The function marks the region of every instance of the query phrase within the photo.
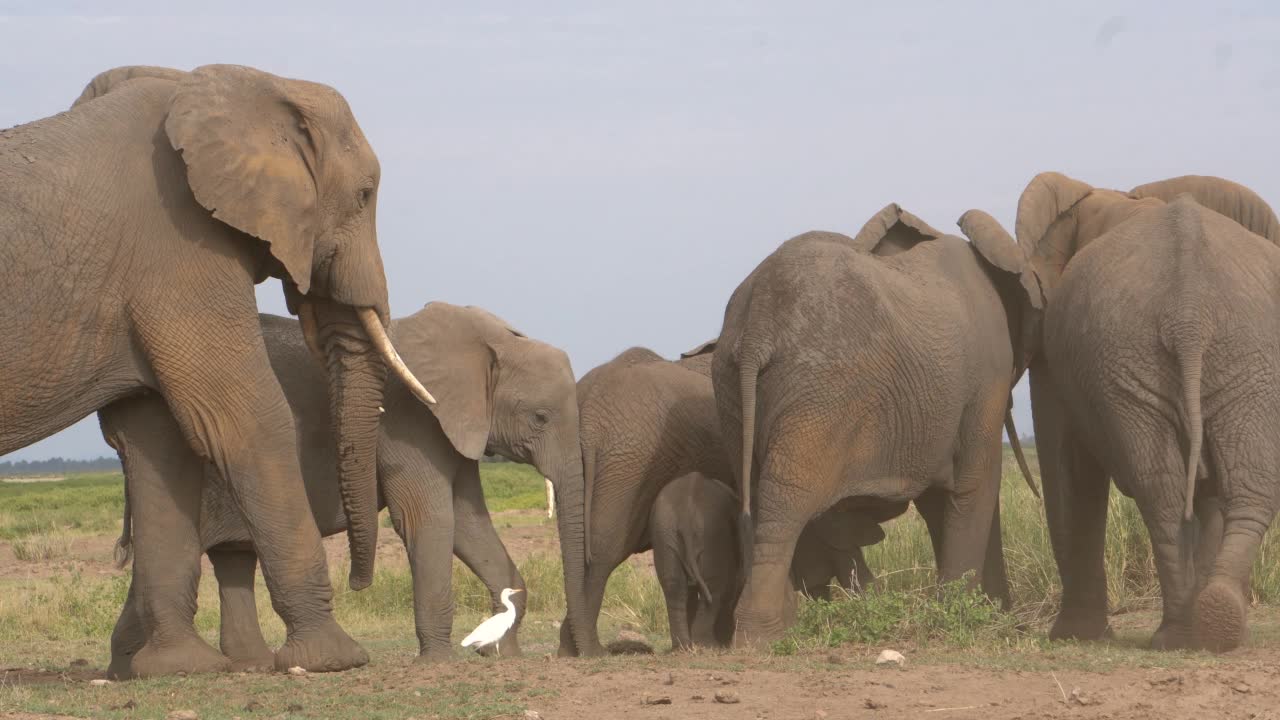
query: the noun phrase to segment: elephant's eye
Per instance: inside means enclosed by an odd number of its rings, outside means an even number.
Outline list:
[[[537,410],[534,414],[535,423],[539,426],[546,425],[550,419],[550,413],[545,410]]]
[[[372,199],[374,190],[371,188],[364,188],[358,192],[358,203],[360,208],[365,208]]]

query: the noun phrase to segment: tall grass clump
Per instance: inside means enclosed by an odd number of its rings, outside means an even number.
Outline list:
[[[846,644],[873,644],[940,641],[950,646],[963,648],[978,644],[1011,639],[1018,635],[1016,618],[1001,611],[995,603],[980,592],[968,589],[963,580],[932,589],[895,590],[875,588],[861,595],[853,595],[835,588],[832,600],[810,600],[801,603],[795,623],[771,649],[778,654],[792,654],[801,650],[834,647]]]
[[[11,549],[14,556],[17,560],[25,562],[47,562],[69,557],[72,543],[71,538],[64,532],[55,527],[50,526],[46,531],[28,534],[12,540]]]

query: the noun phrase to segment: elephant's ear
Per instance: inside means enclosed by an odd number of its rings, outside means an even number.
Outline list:
[[[888,256],[909,250],[918,243],[939,238],[943,234],[918,217],[904,210],[896,203],[890,203],[865,223],[852,241],[852,246],[859,251]]]
[[[302,84],[241,66],[216,65],[197,68],[180,80],[170,106],[165,128],[173,148],[180,151],[188,169],[188,182],[196,200],[222,222],[266,242],[301,293],[309,292],[315,243],[320,229],[318,186],[315,174],[322,139],[302,106],[289,96],[288,89]]]
[[[718,337],[707,341],[689,350],[680,354],[681,359],[687,359],[706,354],[709,354],[714,352],[718,343]]]
[[[74,108],[96,98],[104,95],[131,79],[147,77],[177,81],[181,80],[188,74],[184,71],[156,66],[121,66],[100,73],[91,80],[71,107]]]
[[[1039,245],[1055,221],[1093,191],[1091,186],[1056,172],[1045,172],[1035,176],[1023,191],[1018,204],[1015,228],[1015,238],[1028,257],[1039,250]]]
[[[1018,276],[1029,303],[1036,309],[1044,309],[1044,299],[1040,281],[1034,267],[1026,261],[1022,249],[999,223],[996,219],[984,211],[973,209],[962,215],[957,224],[981,257],[998,269]]]
[[[1248,187],[1226,179],[1210,176],[1187,175],[1146,184],[1134,188],[1128,194],[1135,198],[1157,198],[1167,203],[1182,193],[1189,193],[1202,206],[1230,218],[1251,231],[1280,245],[1280,222],[1269,204]]]
[[[439,302],[433,302],[415,314],[393,321],[391,332],[393,342],[411,372],[424,384],[431,383],[437,402],[429,407],[450,442],[459,453],[472,460],[479,460],[485,452],[492,421],[492,391],[497,354],[489,342],[487,324],[491,315],[478,324],[476,310]]]

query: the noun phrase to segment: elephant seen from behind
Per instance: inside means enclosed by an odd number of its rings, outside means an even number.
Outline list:
[[[729,299],[712,366],[718,414],[739,487],[745,585],[737,605],[735,644],[765,643],[782,635],[794,608],[789,566],[801,533],[809,522],[842,501],[903,510],[913,499],[931,528],[942,581],[958,580],[971,570],[996,597],[1008,598],[999,528],[998,503],[1002,457],[1001,428],[1009,422],[1010,390],[1022,371],[1023,257],[1014,243],[968,242],[937,231],[892,203],[870,220],[855,238],[829,232],[810,232],[787,241],[749,275]]]
[[[1163,618],[1151,641],[1154,648],[1200,645],[1221,651],[1237,646],[1245,636],[1245,590],[1253,557],[1280,500],[1274,478],[1280,467],[1274,444],[1280,388],[1276,381],[1280,336],[1276,329],[1280,226],[1272,209],[1248,188],[1213,176],[1186,176],[1140,186],[1128,193],[1098,188],[1052,171],[1035,176],[1019,199],[1015,239],[1028,259],[1023,281],[1040,289],[1030,295],[1030,377],[1034,418],[1051,540],[1062,581],[1061,607],[1049,637],[1095,639],[1108,633],[1104,551],[1109,480],[1138,503],[1151,538],[1163,595]],[[959,224],[977,242],[1012,241],[998,223],[982,211],[969,211]]]

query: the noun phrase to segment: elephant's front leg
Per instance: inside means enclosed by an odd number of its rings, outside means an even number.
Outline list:
[[[455,610],[452,591],[452,573],[455,527],[452,468],[442,468],[433,460],[438,453],[452,463],[452,450],[432,446],[430,453],[422,444],[422,438],[432,437],[431,429],[420,425],[419,413],[404,413],[393,410],[388,414],[395,422],[384,423],[385,431],[379,445],[379,478],[394,527],[406,546],[413,584],[415,629],[419,645],[419,663],[451,660],[454,656],[451,638]]]
[[[232,669],[238,671],[270,671],[274,665],[274,655],[264,639],[258,617],[254,585],[257,562],[257,555],[252,549],[212,548],[207,552],[219,585],[220,609],[220,649],[232,662]]]
[[[195,631],[194,620],[200,572],[201,547],[198,528],[204,464],[191,452],[162,398],[149,394],[117,401],[100,412],[104,435],[121,456],[127,479],[126,488],[133,532],[134,559],[133,576],[128,598],[112,639],[111,677],[124,678],[227,670],[230,665],[228,659],[208,645]]]
[[[471,571],[477,575],[490,592],[492,608],[495,613],[504,611],[500,596],[504,588],[526,590],[525,583],[497,533],[487,509],[479,476],[479,463],[470,461],[462,465],[454,484],[454,552]],[[499,654],[504,657],[514,657],[522,655],[518,640],[518,632],[525,615],[527,603],[527,591],[512,595],[510,600],[516,608],[516,622],[499,643]]]

